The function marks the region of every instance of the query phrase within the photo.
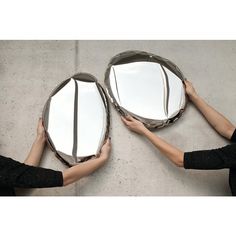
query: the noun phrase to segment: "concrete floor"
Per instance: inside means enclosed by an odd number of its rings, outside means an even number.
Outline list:
[[[105,69],[111,57],[120,52],[127,50],[144,50],[170,59],[180,67],[187,78],[193,82],[200,95],[208,102],[236,124],[236,113],[232,106],[236,101],[236,82],[235,78],[236,66],[236,41],[0,41],[0,108],[1,112],[0,121],[0,154],[12,157],[20,161],[24,160],[30,148],[35,136],[38,118],[41,114],[44,104],[52,89],[62,81],[77,72],[88,72],[97,77],[101,84],[103,84]],[[111,134],[113,146],[111,158],[105,166],[92,175],[70,186],[61,188],[22,190],[17,191],[21,195],[50,195],[63,196],[67,195],[94,196],[160,196],[171,196],[226,195],[230,195],[230,190],[228,184],[228,170],[208,171],[195,171],[176,168],[157,150],[149,143],[141,137],[128,131],[121,122],[118,114],[112,107]],[[156,131],[158,135],[185,151],[214,148],[223,146],[228,143],[226,139],[221,138],[207,123],[195,108],[190,103],[183,116],[172,126]],[[46,148],[41,166],[61,170],[65,168],[54,156],[50,150]]]

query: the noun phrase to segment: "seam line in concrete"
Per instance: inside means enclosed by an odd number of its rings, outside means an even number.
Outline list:
[[[75,40],[75,54],[74,63],[74,67],[75,73],[78,73],[79,67],[79,41],[77,40]]]

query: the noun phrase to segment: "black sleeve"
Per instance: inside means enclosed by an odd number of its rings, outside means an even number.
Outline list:
[[[230,144],[232,145],[228,145],[221,148],[209,150],[203,150],[199,151],[187,152],[184,153],[184,168],[189,169],[204,169],[208,170],[212,169],[235,168],[236,168],[236,144]]]
[[[231,137],[230,141],[232,142],[236,142],[236,129],[235,129]]]
[[[24,164],[7,157],[0,156],[0,185],[3,186],[11,187],[26,188],[38,188],[53,187],[62,186],[63,184],[63,179],[62,172],[44,168],[31,166],[27,165]]]

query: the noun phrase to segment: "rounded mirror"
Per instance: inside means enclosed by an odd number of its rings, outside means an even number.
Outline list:
[[[45,105],[43,113],[43,123],[46,131],[48,143],[59,159],[69,166],[85,161],[93,157],[99,153],[104,141],[108,136],[109,128],[109,107],[106,95],[102,87],[92,75],[85,73],[79,73],[64,81],[58,86],[55,89],[51,94]]]
[[[117,110],[123,115],[129,114],[144,123],[149,128],[159,128],[172,123],[180,117],[186,105],[185,89],[183,81],[184,77],[179,68],[174,64],[168,60],[159,56],[145,52],[137,51],[128,51],[117,55],[111,59],[105,74],[105,81],[107,92],[111,101]]]

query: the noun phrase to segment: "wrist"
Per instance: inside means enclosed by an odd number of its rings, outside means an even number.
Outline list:
[[[146,137],[152,132],[146,128],[144,128],[142,132],[142,136],[143,135]]]
[[[193,101],[194,101],[199,98],[198,94],[196,93],[192,93],[194,94],[190,94],[188,95],[190,100]]]

